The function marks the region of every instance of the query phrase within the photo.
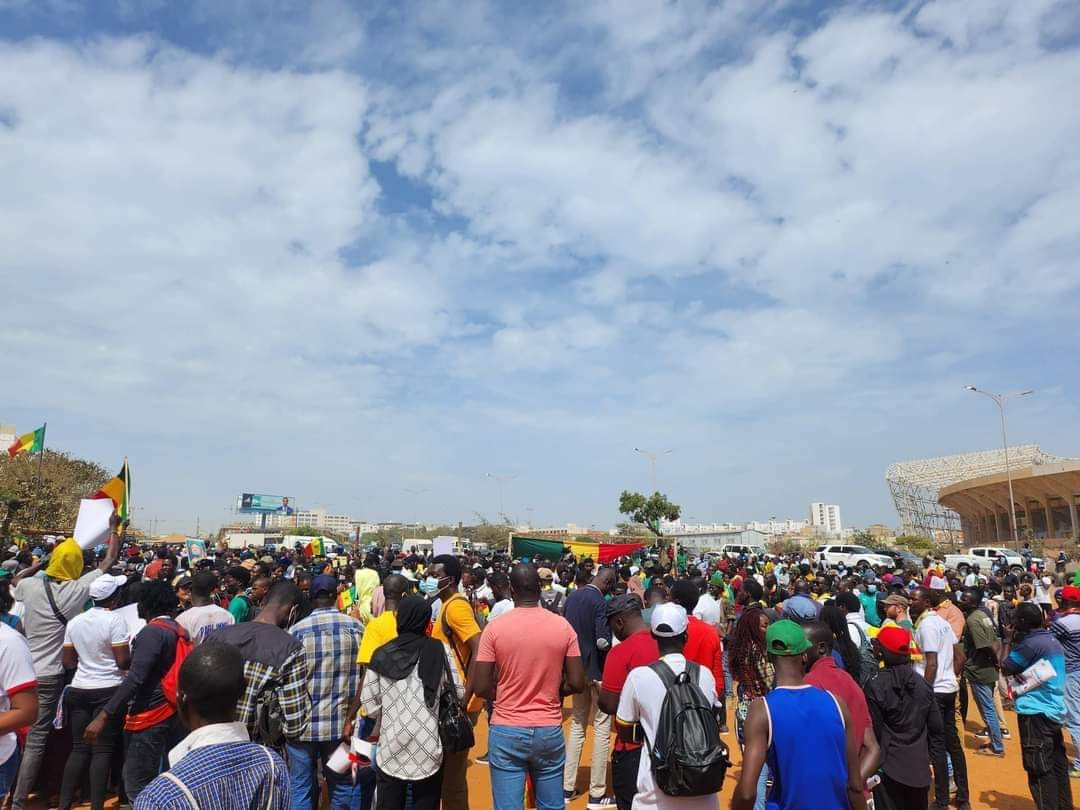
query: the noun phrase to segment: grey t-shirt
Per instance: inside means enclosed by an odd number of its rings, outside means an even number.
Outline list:
[[[35,672],[39,678],[62,675],[63,671],[62,660],[62,650],[65,628],[57,619],[46,594],[44,574],[39,574],[20,581],[12,591],[14,597],[25,605],[23,622],[32,655]],[[77,580],[63,581],[51,580],[50,587],[58,609],[69,620],[82,612],[89,597],[89,585],[103,573],[95,569]]]

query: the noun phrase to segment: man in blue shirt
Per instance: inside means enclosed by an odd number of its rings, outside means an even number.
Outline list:
[[[617,577],[615,569],[606,567],[600,569],[589,583],[573,591],[565,602],[565,617],[577,635],[587,685],[583,692],[572,696],[572,713],[567,742],[564,772],[564,797],[568,800],[574,796],[579,762],[590,719],[594,728],[594,736],[587,810],[601,810],[614,804],[613,800],[606,796],[607,764],[611,722],[611,716],[598,708],[599,691],[606,654],[611,645],[611,631],[608,625],[606,595],[613,590]]]
[[[1017,713],[1022,749],[1022,764],[1028,776],[1029,787],[1037,810],[1059,810],[1073,807],[1069,771],[1069,765],[1062,733],[1062,724],[1066,715],[1064,692],[1066,677],[1065,655],[1062,646],[1043,626],[1043,612],[1035,603],[1025,602],[1017,607],[1013,626],[1006,628],[1000,655],[1001,670],[1007,675],[1020,675],[1043,659],[1051,665],[1054,674],[1025,693],[1016,695],[1014,705]]]
[[[1064,698],[1066,709],[1065,723],[1073,740],[1080,740],[1080,588],[1069,584],[1062,591],[1063,610],[1050,626],[1050,631],[1063,647],[1066,663],[1066,681]],[[1073,761],[1070,774],[1071,778],[1080,778],[1080,756]]]
[[[229,644],[208,640],[194,649],[179,668],[178,709],[182,722],[190,731],[187,737],[168,753],[170,770],[158,776],[140,792],[134,806],[136,810],[189,810],[194,807],[243,807],[261,810],[288,810],[291,806],[288,771],[282,759],[270,750],[250,741],[245,724],[236,721],[236,708],[245,687],[244,664],[239,650]]]

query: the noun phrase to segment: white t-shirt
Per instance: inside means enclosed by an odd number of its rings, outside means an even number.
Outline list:
[[[192,607],[180,613],[176,620],[188,633],[193,644],[197,645],[218,629],[235,623],[235,618],[229,611],[214,604]]]
[[[936,694],[950,694],[958,691],[958,681],[954,672],[953,647],[958,641],[950,624],[930,609],[916,624],[915,636],[917,644],[923,653],[936,653],[938,665],[937,672],[933,688]],[[925,674],[925,660],[912,662],[914,669],[920,676]]]
[[[666,691],[662,679],[647,666],[632,669],[621,691],[616,720],[624,724],[640,723],[649,740],[655,740],[656,732]],[[671,797],[659,790],[652,775],[648,756],[641,756],[637,779],[637,790],[631,810],[715,810],[720,806],[717,795],[690,797]],[[706,696],[715,695],[715,680],[711,672],[705,667],[699,667],[699,685]],[[677,676],[686,669],[686,659],[680,654],[670,654],[661,658]]]
[[[37,683],[30,647],[25,637],[4,623],[0,623],[0,713],[11,710],[10,696],[26,689],[36,687]],[[0,735],[0,764],[6,763],[16,750],[16,734],[12,731]]]
[[[721,612],[719,602],[707,593],[701,595],[693,612],[693,615],[704,623],[717,627],[720,623]]]
[[[128,627],[123,617],[110,610],[96,606],[70,620],[65,627],[64,647],[73,647],[78,655],[78,667],[70,686],[79,689],[101,689],[117,686],[123,681],[123,674],[117,665],[112,647],[127,645],[129,641]]]
[[[509,599],[504,599],[495,603],[492,607],[487,620],[488,623],[513,609],[514,605],[513,601]]]

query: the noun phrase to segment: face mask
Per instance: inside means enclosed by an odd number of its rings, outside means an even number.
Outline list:
[[[877,590],[877,586],[872,584],[868,585],[867,589],[868,593],[872,594],[876,592]]]
[[[650,623],[651,616],[653,609],[651,606],[642,610],[642,617],[646,624]]]
[[[422,593],[429,595],[437,592],[439,588],[438,587],[439,580],[434,577],[426,577],[420,584],[420,589]]]

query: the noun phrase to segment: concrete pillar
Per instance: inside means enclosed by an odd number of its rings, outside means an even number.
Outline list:
[[[1078,525],[1077,509],[1075,501],[1075,498],[1070,496],[1066,499],[1068,504],[1070,520],[1070,539],[1076,535],[1079,524]]]
[[[995,509],[994,513],[995,533],[995,544],[1001,544],[1002,531],[1001,526],[1000,513]]]
[[[1034,527],[1032,523],[1031,514],[1027,497],[1022,497],[1023,507],[1023,511],[1025,519],[1025,523],[1024,530],[1021,535],[1029,531],[1034,533]]]
[[[1048,540],[1057,534],[1052,511],[1048,497],[1043,502],[1044,512],[1047,527],[1046,536]]]

